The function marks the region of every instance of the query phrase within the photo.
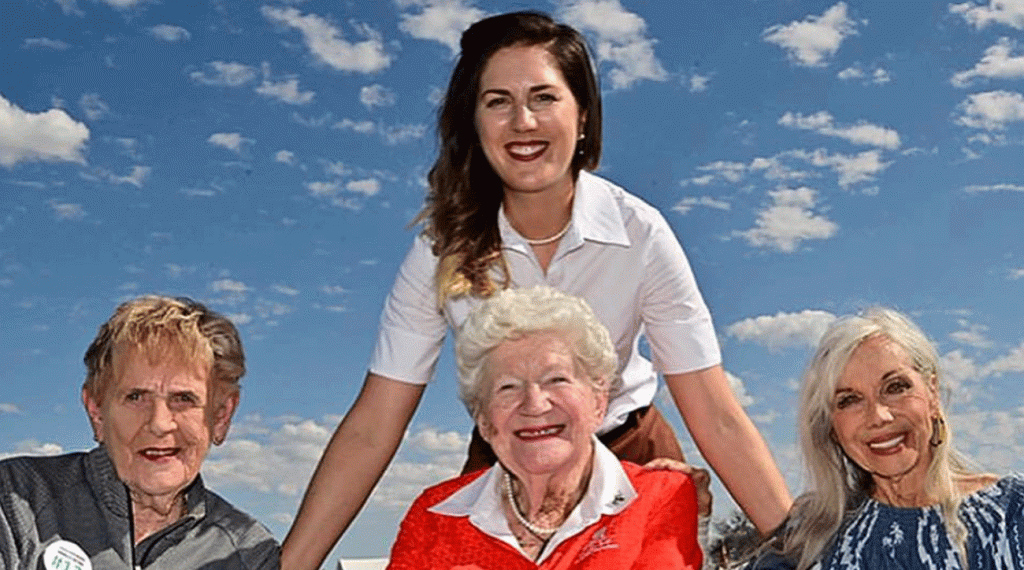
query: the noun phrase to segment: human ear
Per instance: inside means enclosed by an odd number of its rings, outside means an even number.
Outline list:
[[[599,422],[603,421],[607,411],[608,403],[608,392],[603,390],[595,392],[595,404],[596,416]]]
[[[92,396],[87,388],[83,387],[82,392],[82,400],[87,412],[94,434],[94,440],[102,443],[103,439],[103,416],[101,406]]]
[[[213,416],[211,433],[213,443],[219,445],[226,439],[233,415],[239,402],[239,393],[235,391],[223,397],[221,401],[216,408]]]

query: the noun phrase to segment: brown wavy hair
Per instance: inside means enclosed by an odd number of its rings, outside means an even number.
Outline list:
[[[505,47],[543,45],[554,58],[576,101],[581,115],[586,117],[582,138],[570,165],[574,180],[581,169],[593,170],[598,166],[601,152],[601,103],[597,76],[583,36],[572,27],[557,22],[542,12],[524,11],[493,16],[474,23],[461,36],[461,50],[437,117],[438,156],[428,175],[429,189],[424,208],[413,223],[424,222],[424,233],[433,240],[433,252],[439,259],[435,280],[439,303],[450,297],[471,294],[489,297],[497,288],[488,272],[496,262],[507,286],[508,270],[501,252],[501,239],[497,224],[497,214],[503,197],[502,182],[483,154],[474,119],[482,72],[493,53]]]

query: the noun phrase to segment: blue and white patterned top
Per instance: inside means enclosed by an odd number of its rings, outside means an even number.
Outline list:
[[[837,540],[818,565],[813,566],[815,570],[944,570],[963,569],[960,559],[946,532],[938,507],[910,508],[895,507],[869,499],[843,528]],[[968,531],[968,570],[1024,570],[1024,476],[1014,474],[1003,478],[991,486],[965,497],[959,511],[959,516]],[[778,558],[769,555],[753,566],[760,570],[793,568]]]

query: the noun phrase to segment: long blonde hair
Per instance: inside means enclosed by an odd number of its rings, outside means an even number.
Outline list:
[[[784,556],[797,562],[797,570],[805,570],[815,563],[832,543],[847,518],[871,496],[874,486],[872,476],[848,457],[832,435],[832,402],[838,380],[854,351],[869,338],[884,337],[902,348],[910,358],[914,368],[924,376],[933,380],[940,399],[938,416],[944,424],[946,413],[941,403],[943,392],[938,366],[938,355],[932,342],[909,318],[891,309],[876,307],[862,313],[836,319],[824,334],[805,372],[801,389],[798,428],[803,456],[810,477],[811,491],[797,499],[791,512],[781,549]],[[933,455],[926,477],[927,495],[936,497],[950,541],[961,554],[961,560],[966,562],[966,529],[956,514],[964,497],[955,481],[969,474],[966,460],[954,447],[948,429],[941,441],[932,447]]]

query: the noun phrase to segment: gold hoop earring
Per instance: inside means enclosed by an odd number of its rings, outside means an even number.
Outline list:
[[[944,419],[940,416],[932,416],[932,433],[929,442],[931,446],[935,447],[941,445],[946,440],[946,424]]]

